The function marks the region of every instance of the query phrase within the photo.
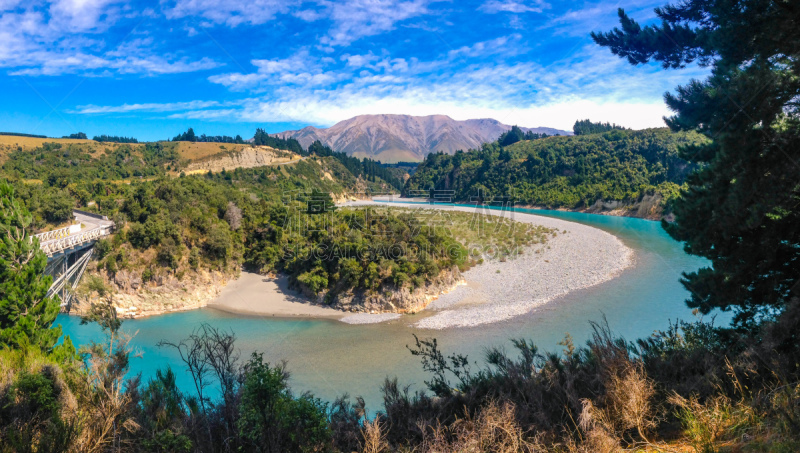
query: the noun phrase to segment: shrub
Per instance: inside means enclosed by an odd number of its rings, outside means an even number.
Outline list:
[[[304,286],[314,294],[318,294],[328,286],[328,274],[323,270],[318,268],[312,271],[303,273],[296,278],[297,282]]]
[[[55,223],[59,223],[64,222],[72,218],[72,213],[75,203],[69,193],[62,191],[54,193],[45,199],[43,205],[43,216],[48,222]]]
[[[216,223],[209,229],[205,243],[205,250],[208,257],[213,260],[218,260],[224,262],[230,256],[233,244],[230,231],[226,224]]]
[[[326,410],[328,405],[307,393],[295,399],[287,384],[288,374],[283,366],[271,367],[268,363],[264,363],[261,355],[254,353],[246,367],[237,426],[241,438],[252,450],[278,453],[288,451],[321,451],[331,442],[331,433],[327,423]]]

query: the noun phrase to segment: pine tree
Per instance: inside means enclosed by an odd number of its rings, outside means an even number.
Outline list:
[[[14,198],[14,189],[6,183],[0,183],[0,347],[23,348],[30,346],[38,347],[45,352],[50,352],[61,335],[61,326],[51,328],[60,310],[58,299],[45,297],[53,278],[44,274],[47,261],[46,255],[40,250],[38,238],[31,238],[30,226],[32,218],[27,209]]]
[[[664,225],[671,237],[684,242],[686,251],[709,259],[712,265],[684,275],[683,284],[692,292],[687,304],[706,314],[715,308],[735,310],[737,324],[750,327],[760,319],[778,314],[790,303],[800,303],[800,102],[800,5],[795,1],[725,0],[688,0],[677,4],[655,9],[661,24],[643,27],[619,10],[621,27],[607,33],[591,34],[594,40],[635,65],[657,60],[665,68],[682,68],[693,62],[711,68],[711,75],[704,81],[693,80],[665,96],[666,104],[676,115],[665,119],[672,130],[696,130],[710,138],[709,143],[682,150],[682,158],[700,164],[700,169],[688,179],[689,188],[675,204],[675,223]]]
[[[512,126],[511,130],[502,133],[498,140],[499,144],[502,146],[507,146],[525,139],[525,134],[517,125]]]

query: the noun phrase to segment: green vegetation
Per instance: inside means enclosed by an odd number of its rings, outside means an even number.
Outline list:
[[[77,143],[65,145],[58,143],[45,143],[43,146],[30,151],[15,151],[10,153],[1,170],[6,177],[14,179],[31,179],[43,181],[52,187],[66,188],[72,185],[79,185],[98,180],[116,180],[134,177],[148,177],[165,175],[167,168],[179,166],[179,157],[172,147],[159,142],[136,146],[125,144],[108,149],[98,154],[92,154],[83,144]]]
[[[47,136],[43,135],[29,134],[25,133],[7,132],[0,132],[0,135],[11,136],[29,137],[34,138],[48,138]]]
[[[74,133],[67,136],[63,136],[62,138],[69,139],[83,139],[83,140],[87,139],[87,135],[86,134],[82,132],[77,132],[79,133]]]
[[[423,224],[429,225],[433,228],[442,230],[444,234],[448,235],[468,248],[471,259],[483,259],[479,256],[486,255],[503,261],[509,258],[513,258],[523,253],[527,247],[545,244],[549,237],[554,237],[561,233],[566,233],[542,226],[513,220],[513,213],[509,211],[499,215],[482,214],[477,212],[445,211],[437,209],[421,209],[387,208],[388,213],[400,213],[411,216]],[[540,253],[538,248],[533,253]]]
[[[463,259],[433,258],[428,255],[404,256],[398,261],[388,255],[391,238],[383,242],[371,240],[363,222],[341,213],[333,213],[331,194],[386,191],[391,188],[377,176],[370,181],[358,179],[334,157],[313,157],[290,165],[242,169],[175,178],[168,176],[168,169],[180,169],[186,163],[178,156],[174,143],[159,142],[137,145],[122,144],[112,150],[90,152],[80,144],[67,145],[48,143],[32,151],[13,151],[3,167],[3,172],[16,180],[42,181],[38,184],[17,183],[19,197],[32,214],[32,227],[51,228],[71,219],[74,207],[101,212],[116,221],[119,229],[113,237],[100,242],[96,261],[92,263],[82,291],[86,297],[112,291],[116,275],[139,286],[173,279],[195,281],[207,270],[233,276],[246,265],[265,272],[286,272],[297,287],[314,293],[365,290],[375,291],[384,286],[422,285],[455,265],[463,265]],[[348,248],[367,246],[366,254],[345,278],[337,261],[325,262],[297,255],[290,257],[286,251],[304,252],[334,245]],[[404,241],[411,242],[411,227],[391,217],[385,225]],[[447,248],[452,240],[434,235],[424,240],[426,247]],[[294,223],[301,215],[313,217],[311,230],[299,230]],[[324,206],[321,216],[315,216],[315,205],[322,198]],[[99,292],[97,282],[94,276],[110,282]],[[326,227],[335,227],[335,232],[325,233]],[[368,265],[372,257],[380,264]],[[376,276],[377,271],[390,273]]]
[[[334,152],[330,147],[323,145],[318,140],[308,147],[308,153],[323,157],[332,157],[339,161],[353,175],[361,177],[370,182],[375,182],[379,178],[386,182],[392,187],[398,190],[402,190],[404,182],[398,172],[390,168],[384,167],[380,162],[367,158],[360,159],[349,156],[343,152]]]
[[[112,136],[103,134],[103,135],[93,137],[94,141],[102,142],[121,143],[138,143],[137,139],[132,137],[116,136]]]
[[[573,131],[575,135],[586,135],[607,132],[613,130],[628,130],[627,128],[612,123],[592,122],[587,119],[585,120],[577,120],[573,127]]]
[[[268,146],[277,149],[290,151],[298,154],[305,155],[307,154],[298,141],[293,138],[281,138],[267,134],[263,129],[258,128],[255,133],[253,144],[256,146]]]
[[[713,266],[685,275],[684,284],[692,294],[689,305],[707,313],[716,308],[736,311],[738,324],[756,324],[761,317],[772,318],[785,309],[792,299],[800,298],[800,145],[800,110],[797,95],[800,91],[800,67],[797,56],[800,49],[800,31],[797,26],[798,9],[789,2],[759,2],[752,0],[742,2],[732,9],[710,2],[691,1],[655,10],[663,23],[643,28],[619,10],[621,29],[592,35],[596,42],[635,65],[657,60],[666,68],[681,68],[695,61],[711,68],[711,75],[705,81],[694,81],[665,96],[667,104],[676,115],[667,119],[668,124],[674,131],[695,131],[714,139],[682,148],[680,157],[701,168],[687,179],[688,189],[675,203],[675,223],[664,226],[673,238],[685,242],[686,251],[709,259]]]
[[[534,140],[548,137],[547,133],[536,133],[529,131],[526,133],[521,130],[518,126],[513,126],[510,130],[501,134],[497,141],[500,146],[508,146],[523,140]]]
[[[185,132],[178,135],[171,140],[174,142],[178,141],[199,142],[231,143],[242,144],[245,142],[239,134],[235,137],[225,136],[206,136],[204,133],[199,136],[195,135],[194,130],[190,128]]]
[[[324,292],[329,302],[339,294],[359,290],[376,292],[408,286],[419,287],[455,266],[465,269],[468,265],[466,248],[441,229],[432,228],[411,214],[371,209],[356,209],[322,210],[317,213],[300,216],[296,207],[274,204],[266,206],[253,225],[254,232],[245,245],[247,262],[264,272],[279,271],[289,275],[292,283],[306,292],[316,295]],[[308,205],[331,203],[323,199],[313,199],[313,193]]]
[[[47,297],[47,292],[53,279],[43,274],[48,258],[40,251],[38,240],[30,240],[32,218],[26,208],[16,199],[13,188],[5,183],[0,183],[0,347],[25,349],[33,347],[47,353],[51,352],[61,335],[60,327],[50,329],[60,309],[58,298]]]
[[[565,137],[553,137],[519,142],[505,148],[498,143],[486,144],[480,149],[448,155],[439,153],[429,155],[405,185],[404,195],[413,195],[416,191],[439,190],[453,190],[455,201],[469,201],[481,198],[507,197],[519,204],[545,206],[551,208],[588,208],[598,200],[633,202],[640,201],[646,195],[660,194],[664,207],[669,207],[680,186],[694,167],[678,156],[680,147],[703,143],[704,139],[696,133],[675,133],[662,129],[637,131],[616,130],[599,134]]]

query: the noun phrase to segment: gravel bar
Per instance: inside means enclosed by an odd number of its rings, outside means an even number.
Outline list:
[[[463,276],[467,282],[467,286],[460,286],[432,302],[426,309],[435,313],[417,322],[414,327],[426,329],[441,329],[474,326],[502,321],[525,314],[546,303],[570,292],[599,284],[612,279],[626,268],[633,265],[633,251],[613,235],[596,228],[568,221],[525,213],[493,210],[486,209],[483,213],[494,215],[502,215],[517,221],[540,225],[558,230],[557,236],[548,238],[546,244],[539,244],[526,248],[523,255],[505,261],[489,260],[465,272]],[[448,206],[390,203],[389,207],[456,210],[467,212],[477,212],[475,207]],[[384,203],[358,202],[354,205],[388,205]]]

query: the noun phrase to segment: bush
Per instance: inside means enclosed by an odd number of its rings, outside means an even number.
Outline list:
[[[72,212],[75,204],[72,198],[67,192],[59,191],[46,198],[43,204],[43,216],[48,222],[55,223],[59,223],[64,222],[72,218]]]
[[[166,238],[160,248],[157,255],[157,259],[159,263],[172,269],[177,269],[181,258],[181,251],[179,246],[177,246],[172,238]]]
[[[328,286],[328,277],[324,270],[318,268],[312,271],[301,274],[296,278],[297,282],[304,286],[314,294],[318,294]]]
[[[233,247],[233,243],[228,225],[217,222],[211,226],[208,232],[205,244],[205,248],[206,254],[210,259],[225,262],[230,255]]]
[[[295,399],[287,384],[288,374],[283,367],[270,367],[269,363],[264,363],[261,355],[254,353],[246,368],[237,425],[241,437],[250,450],[277,453],[291,451],[323,451],[331,441],[331,434],[326,415],[327,404],[307,393]]]

